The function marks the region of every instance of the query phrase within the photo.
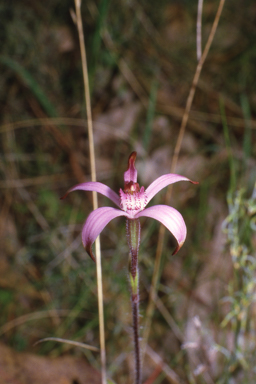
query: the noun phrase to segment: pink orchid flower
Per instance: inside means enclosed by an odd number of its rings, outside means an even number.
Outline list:
[[[119,195],[110,188],[104,184],[99,182],[87,182],[78,184],[68,190],[66,194],[60,199],[63,199],[71,192],[76,190],[95,191],[107,197],[115,203],[119,209],[108,207],[102,207],[97,209],[90,213],[82,229],[82,240],[84,247],[92,259],[95,260],[92,250],[92,245],[98,236],[109,222],[113,219],[120,216],[124,216],[128,219],[133,220],[142,217],[149,217],[157,220],[167,228],[174,236],[178,244],[173,254],[177,253],[185,241],[187,231],[183,216],[175,209],[165,205],[157,205],[146,208],[151,199],[161,190],[168,185],[184,180],[195,184],[199,184],[185,177],[175,174],[166,174],[158,178],[150,184],[146,190],[143,186],[140,188],[137,182],[137,171],[135,167],[136,152],[132,152],[128,161],[128,168],[124,175],[124,189],[119,191]]]

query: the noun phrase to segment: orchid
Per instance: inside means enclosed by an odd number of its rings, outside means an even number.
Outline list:
[[[108,207],[102,207],[95,210],[89,215],[82,229],[82,240],[84,247],[92,259],[95,260],[92,250],[92,245],[98,236],[109,222],[113,219],[120,216],[124,216],[129,220],[138,219],[143,216],[155,219],[164,225],[173,235],[177,242],[177,246],[172,254],[176,254],[185,241],[187,231],[183,217],[177,210],[169,206],[163,205],[157,205],[146,208],[151,199],[160,191],[165,187],[179,181],[188,181],[194,184],[197,184],[186,177],[175,174],[166,174],[158,178],[150,184],[146,190],[143,186],[140,188],[137,182],[137,171],[135,167],[136,152],[132,152],[128,161],[128,168],[124,175],[124,189],[119,191],[119,195],[110,188],[104,184],[99,182],[87,182],[78,184],[68,190],[62,198],[63,199],[71,192],[76,190],[95,191],[107,197],[119,207],[119,209]]]
[[[98,208],[90,213],[82,229],[82,241],[85,248],[92,259],[95,260],[92,250],[92,245],[98,236],[109,222],[116,217],[122,216],[126,216],[126,234],[130,253],[129,276],[131,291],[132,312],[135,356],[135,384],[141,384],[141,364],[139,340],[139,281],[138,256],[140,241],[140,217],[149,217],[157,220],[167,228],[175,237],[177,244],[173,254],[177,253],[185,241],[187,231],[185,223],[180,213],[174,208],[164,205],[157,205],[146,208],[148,204],[155,195],[166,186],[182,180],[197,184],[186,177],[175,174],[168,174],[161,176],[151,183],[146,190],[137,183],[137,171],[135,167],[136,152],[132,152],[128,161],[128,168],[124,175],[124,189],[120,189],[119,195],[106,185],[99,182],[88,182],[79,184],[69,189],[63,197],[64,198],[71,192],[76,190],[95,191],[107,197],[120,208],[104,207]]]

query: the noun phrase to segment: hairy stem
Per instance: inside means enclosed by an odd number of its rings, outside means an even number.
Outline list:
[[[131,295],[132,302],[132,306],[133,326],[134,343],[135,361],[135,384],[140,384],[141,382],[141,358],[140,353],[139,332],[139,293],[137,289],[137,293]]]
[[[126,227],[126,231],[128,243],[130,250],[129,281],[130,279],[131,293],[132,312],[133,324],[134,348],[135,356],[135,384],[141,384],[141,358],[140,354],[139,331],[139,281],[138,258],[138,254],[140,239],[140,223],[138,219],[132,220],[127,219]]]

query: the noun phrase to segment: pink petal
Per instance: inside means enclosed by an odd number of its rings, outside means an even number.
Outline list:
[[[92,252],[92,245],[98,236],[108,223],[113,219],[120,216],[127,216],[126,212],[110,207],[101,207],[91,212],[86,221],[83,228],[82,233],[82,240],[84,247],[92,259],[96,261]]]
[[[135,167],[135,162],[137,153],[134,150],[129,157],[128,162],[128,168],[126,172],[124,172],[124,183],[128,183],[132,181],[134,183],[138,182],[137,181],[137,171]]]
[[[120,200],[118,194],[115,192],[109,187],[102,183],[98,182],[87,182],[85,183],[81,183],[76,185],[68,190],[64,196],[60,199],[64,199],[71,192],[77,190],[91,191],[95,191],[107,197],[111,200],[119,207],[120,205]]]
[[[194,184],[198,184],[198,182],[191,181],[191,180],[183,176],[175,174],[165,174],[157,179],[149,185],[145,192],[147,196],[148,200],[148,202],[161,190],[165,187],[173,183],[184,180],[184,181],[188,181]]]
[[[144,210],[140,212],[135,216],[136,218],[145,216],[146,217],[154,218],[163,224],[173,235],[177,239],[178,245],[173,253],[173,254],[177,253],[183,244],[185,240],[187,231],[185,223],[183,218],[181,214],[175,209],[171,207],[163,205],[155,205]]]

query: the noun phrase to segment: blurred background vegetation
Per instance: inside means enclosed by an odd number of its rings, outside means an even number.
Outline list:
[[[81,244],[80,233],[83,222],[92,209],[91,193],[76,192],[63,201],[58,200],[71,185],[90,179],[90,172],[83,81],[77,32],[72,16],[73,1],[47,0],[43,2],[9,0],[0,2],[0,70],[0,104],[1,108],[0,145],[1,202],[0,235],[0,333],[2,342],[20,351],[29,351],[50,356],[59,356],[66,353],[84,355],[91,365],[99,369],[100,363],[98,354],[51,342],[31,347],[40,338],[51,336],[62,337],[98,346],[98,319],[95,265],[85,252]],[[172,257],[174,242],[170,234],[166,235],[161,270],[158,299],[150,332],[149,345],[166,365],[174,370],[182,383],[255,383],[255,271],[255,196],[253,192],[255,179],[256,47],[256,4],[251,0],[240,2],[229,0],[225,5],[215,37],[200,78],[183,142],[176,172],[200,182],[199,187],[182,183],[175,185],[170,204],[182,213],[188,228],[187,240],[178,254]],[[146,186],[157,177],[170,171],[173,152],[196,66],[196,33],[197,1],[179,0],[144,1],[89,0],[81,2],[90,80],[98,181],[104,182],[117,191],[123,186],[123,173],[126,169],[128,156],[134,150],[138,152],[137,163],[140,185]],[[121,218],[110,223],[101,235],[108,374],[119,383],[130,383],[133,363],[129,291],[127,277],[128,249],[125,236],[125,221]],[[143,328],[154,264],[159,224],[151,220],[143,220],[140,256],[141,298],[141,324]],[[202,25],[202,42],[204,48],[218,5],[218,0],[204,1]],[[155,365],[147,354],[144,370],[144,381],[154,373]],[[153,383],[169,383],[168,370],[160,371]],[[162,193],[154,198],[155,204],[164,202]],[[105,197],[99,196],[100,205],[110,205]]]

